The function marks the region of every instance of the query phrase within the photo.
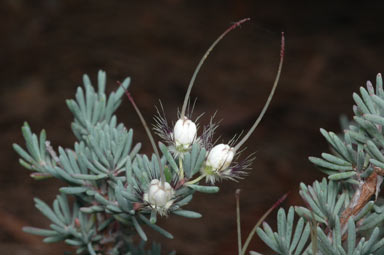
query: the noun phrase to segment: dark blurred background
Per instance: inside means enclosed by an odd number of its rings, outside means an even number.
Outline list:
[[[236,236],[234,191],[241,188],[241,207],[244,239],[259,217],[284,193],[291,192],[282,206],[302,203],[297,193],[300,181],[309,183],[322,177],[307,160],[308,155],[318,155],[328,147],[318,131],[320,127],[339,132],[339,115],[345,113],[350,117],[353,101],[351,95],[368,79],[374,80],[377,73],[383,71],[384,41],[382,14],[384,5],[371,1],[307,1],[303,3],[291,1],[197,1],[175,0],[148,1],[2,0],[0,4],[0,130],[0,166],[0,254],[61,254],[71,249],[61,244],[47,245],[41,243],[41,238],[21,233],[21,225],[46,227],[49,223],[34,207],[32,197],[38,197],[50,203],[55,196],[61,183],[57,181],[34,181],[29,176],[29,172],[18,164],[18,158],[10,145],[15,142],[23,145],[20,127],[26,119],[36,132],[45,127],[53,146],[71,147],[75,141],[70,129],[71,116],[63,100],[73,97],[77,86],[82,84],[82,74],[88,73],[95,82],[99,68],[107,71],[109,90],[116,89],[116,81],[132,76],[131,91],[147,120],[151,121],[160,98],[167,112],[175,121],[177,108],[181,106],[185,91],[196,64],[209,46],[232,22],[249,16],[252,20],[227,36],[209,57],[196,82],[191,96],[198,98],[195,114],[206,112],[201,124],[218,109],[217,119],[224,119],[218,131],[225,142],[235,134],[248,129],[261,110],[274,80],[279,58],[281,30],[286,32],[286,59],[279,87],[266,116],[247,144],[248,152],[256,152],[257,158],[247,178],[239,183],[223,181],[220,194],[198,194],[187,208],[202,213],[204,218],[195,220],[174,216],[162,220],[162,225],[175,236],[175,240],[165,240],[147,229],[150,238],[164,243],[165,252],[175,249],[179,254],[236,254]],[[129,102],[125,99],[118,113],[119,120],[135,130],[135,140],[145,142],[142,152],[152,152],[144,132]],[[269,254],[256,237],[252,243],[253,249]],[[267,220],[273,224],[276,215],[275,211]]]

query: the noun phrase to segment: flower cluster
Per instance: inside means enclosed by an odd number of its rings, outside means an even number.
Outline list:
[[[216,145],[212,142],[213,138],[214,132],[218,125],[212,122],[205,126],[202,134],[198,137],[198,124],[191,120],[185,116],[180,116],[174,125],[173,129],[170,129],[167,121],[164,115],[157,115],[155,118],[156,124],[154,127],[155,132],[167,143],[169,149],[173,154],[175,161],[182,165],[184,154],[190,151],[193,145],[195,144],[206,151],[206,156],[203,164],[199,172],[200,175],[196,178],[191,180],[187,179],[184,180],[186,184],[194,184],[204,178],[207,180],[205,181],[212,184],[221,179],[228,179],[237,180],[246,174],[245,170],[247,170],[254,158],[251,156],[239,162],[238,159],[240,154],[238,148],[230,142],[226,144],[222,143]],[[185,177],[180,172],[181,178]]]
[[[236,180],[244,176],[253,159],[251,155],[239,161],[243,145],[255,129],[266,111],[277,84],[282,62],[280,62],[278,74],[267,102],[258,118],[250,129],[239,142],[237,138],[225,143],[217,143],[214,139],[214,134],[218,126],[213,120],[213,116],[208,124],[199,126],[199,117],[192,120],[193,105],[189,112],[190,93],[198,71],[212,49],[227,33],[249,19],[244,19],[234,24],[228,29],[213,43],[197,66],[187,90],[181,110],[175,123],[170,126],[164,112],[155,117],[154,129],[163,141],[156,145],[149,128],[128,90],[130,78],[125,79],[117,90],[108,95],[105,93],[106,77],[105,72],[99,71],[97,91],[92,85],[91,81],[86,74],[83,79],[84,88],[78,87],[75,99],[67,100],[67,104],[74,116],[72,129],[77,141],[72,149],[61,148],[56,152],[46,139],[46,134],[44,130],[37,137],[25,123],[22,130],[26,143],[26,150],[14,143],[14,148],[20,156],[20,164],[33,171],[32,177],[38,179],[54,177],[63,181],[67,185],[60,188],[61,195],[57,197],[51,208],[40,200],[35,200],[37,208],[52,221],[50,229],[28,228],[24,231],[39,235],[46,236],[45,241],[52,242],[63,240],[67,243],[78,247],[77,254],[136,254],[132,247],[135,233],[145,242],[147,237],[142,227],[145,224],[169,238],[174,238],[171,234],[156,224],[157,216],[165,216],[175,214],[190,218],[198,218],[202,215],[182,208],[192,200],[194,192],[214,193],[219,191],[215,183],[223,179]],[[144,127],[154,151],[151,157],[140,153],[141,143],[133,144],[133,130],[127,129],[123,123],[118,123],[117,118],[114,114],[121,102],[124,92],[133,105]],[[66,199],[67,195],[72,195],[76,199]]]
[[[198,133],[199,129],[198,118],[194,121],[191,120],[192,113],[186,114],[186,109],[188,108],[190,100],[189,96],[197,73],[202,63],[197,67],[187,90],[182,108],[177,120],[173,125],[169,125],[163,107],[154,118],[155,122],[153,128],[155,132],[163,141],[167,146],[167,150],[171,152],[172,162],[178,162],[178,171],[176,172],[179,182],[178,187],[194,185],[205,179],[205,182],[213,185],[218,181],[224,179],[237,180],[246,175],[246,171],[250,166],[254,158],[252,154],[239,162],[240,153],[243,151],[242,147],[258,125],[266,111],[272,98],[278,82],[282,66],[284,42],[284,37],[282,37],[282,48],[280,62],[278,72],[270,94],[266,103],[259,116],[253,125],[240,141],[237,143],[238,137],[233,139],[229,142],[216,144],[213,141],[213,136],[219,124],[213,122],[214,116],[211,117],[211,122],[207,125],[203,125],[203,130],[200,136]],[[165,186],[160,187],[160,181],[156,179],[152,181],[144,195],[144,200],[148,202],[152,208],[154,208],[163,214],[167,211],[174,200],[174,192],[168,191]],[[198,176],[189,175],[185,174],[183,168],[186,155],[191,152],[194,145],[205,152],[204,159],[198,170],[193,173]],[[216,41],[203,57],[202,61],[204,61],[209,53],[215,45]]]

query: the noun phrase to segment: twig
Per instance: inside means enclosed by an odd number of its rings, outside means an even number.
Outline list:
[[[242,249],[241,255],[244,255],[249,245],[249,244],[253,237],[256,232],[257,229],[261,224],[274,209],[276,208],[287,198],[288,194],[289,193],[286,193],[277,201],[275,203],[272,207],[267,210],[255,225],[248,236],[244,245]]]
[[[240,189],[237,189],[235,193],[236,203],[236,212],[237,226],[238,244],[238,254],[241,255],[242,250],[242,246],[241,229],[240,211]]]
[[[162,167],[160,155],[156,145],[154,139],[146,122],[130,93],[124,88],[125,93],[135,110],[146,132],[154,151],[157,157],[158,162],[160,171],[160,176],[161,186],[165,187],[164,186],[165,180],[164,171]]]
[[[361,183],[355,192],[347,209],[344,210],[340,218],[341,229],[344,230],[346,225],[348,221],[351,216],[356,216],[364,207],[371,199],[373,195],[375,195],[377,187],[378,177],[383,171],[383,169],[374,166],[374,170],[370,176]],[[342,238],[344,241],[347,237],[347,234],[345,233]]]

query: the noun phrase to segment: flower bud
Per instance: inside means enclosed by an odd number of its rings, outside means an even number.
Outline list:
[[[176,147],[182,146],[183,149],[188,149],[191,144],[192,144],[196,137],[197,129],[196,124],[192,121],[185,117],[183,119],[179,119],[176,123],[174,127],[174,133],[173,131],[174,138],[175,144],[176,142]]]
[[[207,158],[206,163],[207,166],[212,168],[213,171],[218,171],[223,170],[229,167],[234,157],[235,153],[235,149],[226,144],[219,144],[215,146],[210,150],[210,151]]]
[[[171,204],[173,203],[172,199],[174,195],[174,191],[170,184],[168,182],[164,182],[164,185],[162,185],[160,180],[156,179],[153,179],[150,184],[148,192],[144,194],[144,200],[148,202],[151,206],[157,208],[168,209]]]

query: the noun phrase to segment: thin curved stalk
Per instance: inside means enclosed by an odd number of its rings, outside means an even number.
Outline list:
[[[245,253],[249,245],[249,244],[253,237],[256,232],[257,229],[272,211],[277,207],[285,200],[288,195],[288,193],[286,193],[276,202],[275,203],[272,207],[268,209],[268,211],[264,213],[262,217],[260,218],[251,231],[246,240],[243,247],[242,248],[241,255],[245,255]]]
[[[186,182],[184,185],[194,184],[198,182],[207,176],[204,174],[201,175],[196,178],[196,179]]]
[[[236,213],[237,225],[238,249],[238,255],[241,255],[242,247],[241,229],[240,212],[240,189],[237,189],[235,193],[236,203]]]
[[[188,102],[188,101],[190,94],[192,88],[198,73],[199,73],[201,67],[207,58],[210,53],[219,42],[231,31],[238,27],[243,23],[250,20],[250,18],[245,18],[235,23],[220,35],[208,49],[201,59],[194,72],[191,79],[186,93],[185,96],[182,108],[180,115],[181,120],[185,117],[185,113]]]
[[[160,171],[161,186],[165,187],[164,186],[165,179],[164,172],[164,171],[162,167],[160,155],[155,143],[154,139],[146,122],[130,93],[126,90],[125,89],[125,93],[135,110],[146,132],[154,151],[158,160],[159,167]]]
[[[272,88],[267,100],[260,114],[253,125],[247,133],[238,144],[234,147],[235,151],[237,151],[247,140],[254,131],[262,119],[266,111],[267,110],[272,99],[279,81],[280,76],[282,68],[284,58],[285,44],[285,39],[283,31],[282,34],[281,41],[280,62],[278,68],[277,74]]]

